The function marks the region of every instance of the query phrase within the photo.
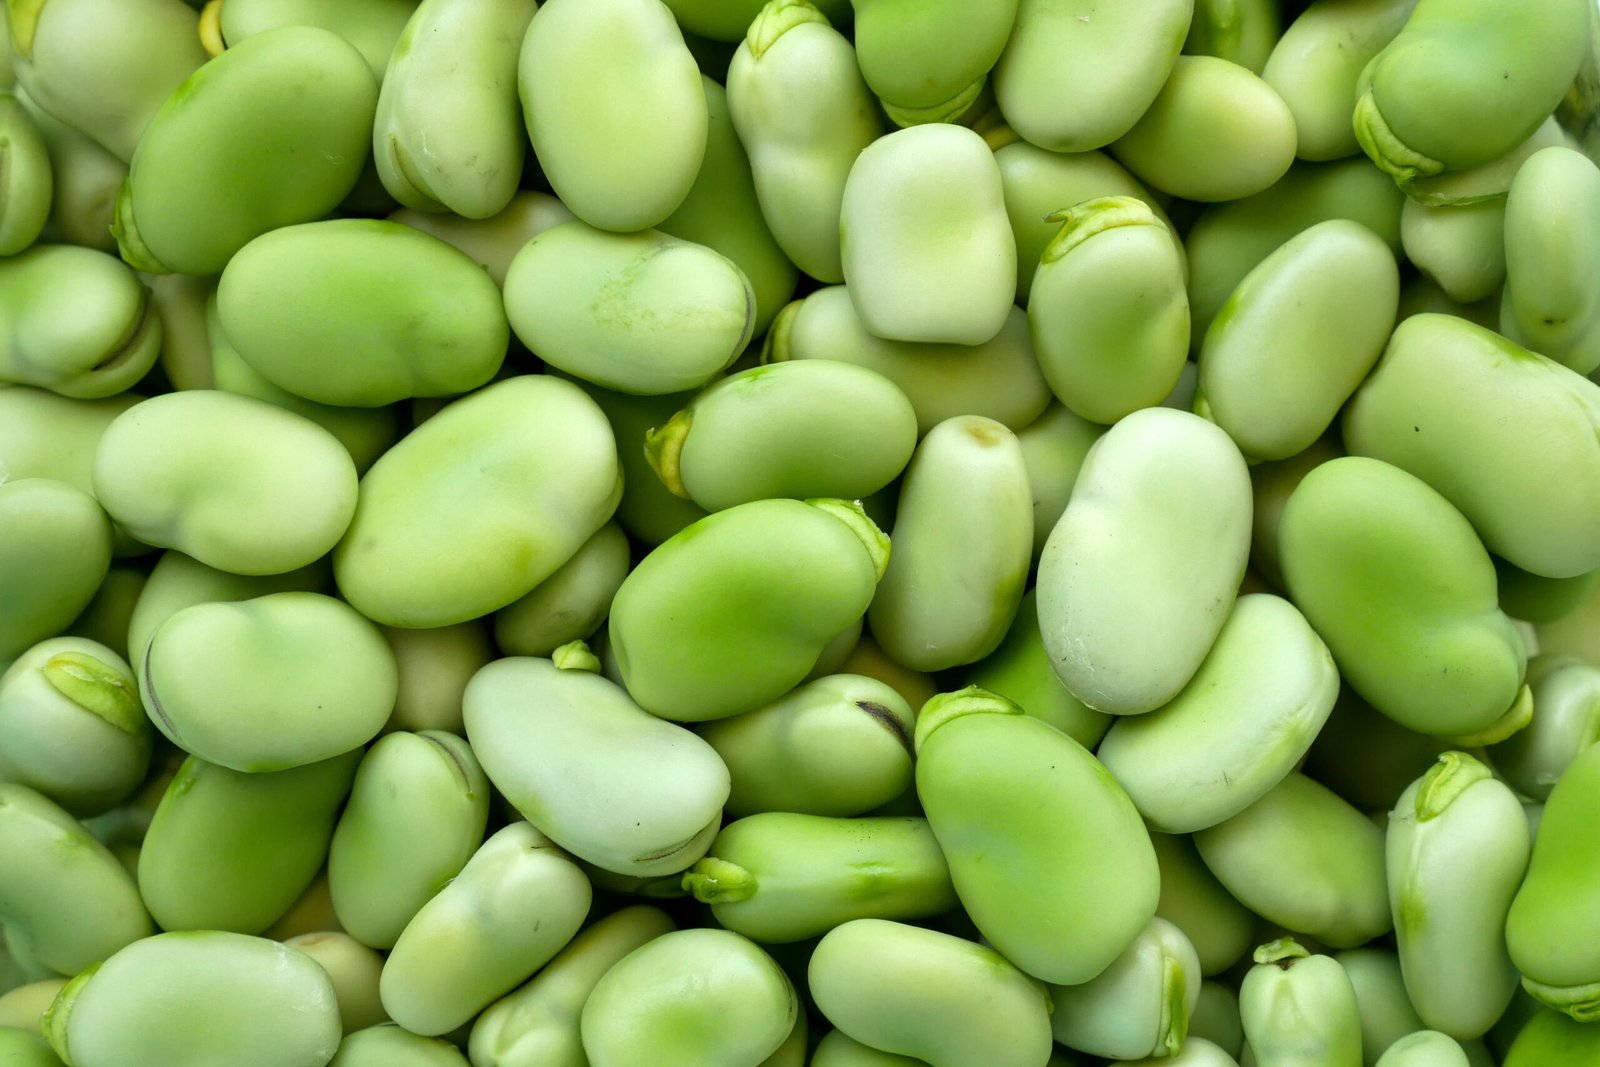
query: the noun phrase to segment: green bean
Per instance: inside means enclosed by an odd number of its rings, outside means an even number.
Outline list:
[[[61,992],[46,1018],[45,1034],[54,1050],[75,1067],[110,1067],[131,1062],[188,1067],[227,1063],[241,1067],[310,1067],[330,1061],[339,1043],[341,1030],[335,992],[325,971],[302,952],[264,939],[221,931],[169,932],[135,942],[77,977]]]
[[[1057,236],[1043,249],[1030,289],[1027,310],[1036,356],[1055,396],[1075,413],[1093,422],[1111,424],[1138,408],[1157,405],[1176,385],[1189,347],[1189,312],[1184,284],[1182,255],[1171,229],[1141,199],[1119,196],[1091,199],[1047,217],[1062,224]]]
[[[572,940],[589,910],[593,892],[587,879],[573,861],[530,824],[518,821],[493,834],[480,846],[458,875],[429,899],[409,922],[385,961],[379,985],[382,1005],[390,1017],[412,1033],[436,1037],[463,1026],[485,1008],[523,982]]]
[[[1198,1002],[1201,968],[1194,947],[1178,927],[1157,916],[1114,962],[1087,983],[1051,987],[1053,1033],[1059,1043],[1094,1055],[1129,1060],[1160,1054],[1176,1055],[1186,1043],[1189,1017]]]
[[[390,213],[387,219],[437,237],[466,254],[486,270],[497,286],[503,286],[506,272],[516,253],[538,233],[575,217],[557,198],[547,193],[533,190],[517,190],[501,212],[482,219],[469,219],[447,212],[433,213],[403,207]]]
[[[1449,752],[1400,796],[1387,828],[1387,875],[1398,950],[1409,999],[1429,1028],[1465,1041],[1483,1035],[1504,1011],[1516,986],[1516,973],[1505,951],[1505,918],[1527,866],[1530,842],[1521,807],[1510,788],[1492,777],[1488,766],[1462,752]]]
[[[1018,0],[998,0],[989,4],[971,5],[955,0],[852,0],[855,16],[855,47],[863,78],[880,99],[891,119],[903,127],[918,123],[947,123],[963,112],[977,96],[1007,44],[1019,6]]]
[[[11,256],[23,251],[38,239],[48,219],[52,204],[53,178],[50,158],[43,138],[27,111],[14,94],[0,92],[0,161],[3,165],[3,181],[0,185],[0,255]]]
[[[1365,816],[1322,786],[1298,773],[1290,773],[1262,798],[1234,817],[1193,835],[1205,864],[1234,898],[1262,917],[1335,947],[1354,947],[1383,934],[1392,926],[1384,878],[1384,836]]]
[[[244,773],[189,757],[163,793],[143,843],[138,872],[140,894],[162,928],[172,930],[220,929],[255,935],[280,920],[311,883],[326,859],[339,808],[347,795],[361,754],[352,751],[323,761],[276,772]]]
[[[0,783],[0,851],[7,859],[0,867],[0,918],[11,953],[34,958],[45,973],[73,974],[102,960],[153,932],[151,921],[132,878],[105,847],[92,838],[77,820],[41,794],[19,784]]]
[[[1361,1063],[1362,1047],[1356,1000],[1349,978],[1335,958],[1311,953],[1290,938],[1259,946],[1254,955],[1257,964],[1246,975],[1240,989],[1241,1014],[1245,1035],[1260,1067],[1354,1067]]]
[[[1594,1062],[1600,1054],[1600,1033],[1595,1027],[1574,1021],[1555,1011],[1542,1010],[1527,1023],[1510,1047],[1503,1061],[1503,1067],[1541,1067],[1545,1064]]]
[[[416,0],[251,0],[227,0],[218,11],[218,28],[227,45],[232,46],[251,36],[284,25],[312,25],[333,31],[354,45],[367,61],[375,78],[381,82],[398,38],[417,6]],[[200,33],[202,41],[207,40],[208,30],[203,17]]]
[[[1260,74],[1280,33],[1279,5],[1266,0],[1195,0],[1195,12],[1182,48],[1185,54],[1218,57]]]
[[[365,1029],[346,1034],[328,1067],[466,1067],[468,1061],[455,1046],[441,1039],[414,1034],[392,1023],[382,1023]]]
[[[844,279],[859,317],[868,332],[885,340],[976,345],[991,341],[1004,328],[1016,289],[1016,251],[994,155],[980,136],[965,128],[940,122],[904,129],[878,139],[861,151],[850,171],[840,208],[841,256]]]
[[[698,69],[668,8],[649,0],[548,0],[539,8],[523,38],[518,70],[518,87],[529,139],[553,190],[577,217],[599,229],[629,232],[653,228],[671,215],[688,195],[705,155],[709,120]]]
[[[1081,984],[1108,968],[1155,915],[1160,877],[1150,838],[1127,795],[1102,764],[1075,741],[994,694],[971,688],[934,697],[918,714],[916,792],[948,862],[958,897],[982,935],[1028,975],[1056,984]],[[1014,787],[1020,778],[1033,783],[1025,796]]]
[[[282,939],[284,943],[308,955],[327,972],[334,987],[344,1033],[348,1035],[355,1031],[382,1024],[387,1018],[379,998],[379,983],[383,961],[376,951],[343,932],[321,931]]]
[[[1487,750],[1495,769],[1521,794],[1538,801],[1546,800],[1563,774],[1580,753],[1600,739],[1600,669],[1568,655],[1545,653],[1529,659],[1528,680],[1537,714],[1527,728]]]
[[[593,1067],[624,1067],[634,1062],[640,1048],[650,1048],[653,1061],[665,1067],[745,1063],[758,1064],[782,1046],[796,1023],[798,1004],[793,984],[770,956],[744,937],[726,930],[696,929],[667,932],[628,953],[599,980],[583,1007],[581,1028],[584,1051]]]
[[[1058,676],[1089,707],[1115,714],[1138,714],[1167,704],[1193,676],[1222,628],[1244,570],[1249,543],[1250,499],[1246,464],[1227,434],[1195,415],[1155,407],[1130,414],[1099,439],[1084,461],[1073,495],[1040,557],[1038,605],[1042,637]],[[1180,529],[1189,532],[1182,540],[1168,535]]]
[[[1194,0],[1163,0],[1128,8],[1103,10],[1083,1],[1059,4],[1044,0],[1022,0],[1017,5],[1016,22],[992,76],[996,100],[1007,122],[1026,141],[1050,152],[1075,153],[1101,148],[1124,135],[1150,106],[1174,66],[1195,6]]]
[[[1467,519],[1426,483],[1395,466],[1359,455],[1330,460],[1308,473],[1285,505],[1279,527],[1282,565],[1291,595],[1332,651],[1345,681],[1381,712],[1411,730],[1436,735],[1499,740],[1525,725],[1530,703],[1523,682],[1526,655],[1522,637],[1497,604],[1493,566]],[[1386,605],[1375,615],[1374,603]]]
[[[807,501],[759,500],[716,513],[693,524],[647,555],[624,580],[613,602],[609,626],[611,646],[630,694],[647,712],[682,721],[707,721],[750,710],[781,696],[806,676],[831,639],[865,613],[889,557],[889,541],[856,505],[830,499]]]
[[[1207,55],[1179,56],[1169,78],[1135,125],[1108,148],[1114,157],[1148,185],[1186,199],[1211,202],[1241,199],[1268,189],[1286,173],[1294,159],[1296,143],[1294,120],[1286,104],[1269,85],[1244,66]]]
[[[1506,8],[1480,0],[1419,0],[1399,34],[1372,59],[1358,80],[1354,124],[1362,149],[1404,188],[1420,177],[1481,165],[1515,147],[1552,113],[1574,76],[1585,51],[1591,10],[1585,0],[1561,0],[1540,6],[1535,17],[1508,21]]]
[[[56,637],[32,646],[0,675],[0,779],[32,787],[79,817],[99,814],[119,804],[143,782],[150,763],[151,734],[131,668],[123,658],[102,644],[80,638]]]
[[[583,668],[562,669],[549,659],[511,658],[494,661],[475,674],[463,697],[467,736],[488,778],[516,809],[572,854],[616,873],[649,876],[680,871],[703,855],[720,826],[720,813],[729,791],[729,774],[714,750],[691,732],[644,712],[621,688]]]
[[[1505,283],[1499,329],[1510,340],[1546,355],[1584,375],[1600,367],[1600,305],[1587,288],[1574,281],[1600,268],[1600,239],[1588,238],[1592,220],[1600,220],[1600,171],[1585,155],[1564,147],[1548,147],[1533,154],[1518,170],[1504,205]]]
[[[1600,889],[1593,865],[1584,861],[1594,843],[1595,827],[1589,816],[1600,788],[1600,746],[1591,745],[1573,761],[1549,795],[1526,875],[1512,902],[1505,929],[1506,942],[1525,989],[1537,999],[1581,1022],[1593,1021],[1600,1007],[1600,958],[1591,929],[1595,921],[1594,904]]]
[[[982,1062],[997,1067],[1037,1067],[1049,1058],[1051,1046],[1048,997],[1042,988],[992,949],[951,935],[886,920],[866,918],[843,923],[821,938],[807,968],[810,990],[821,1013],[850,1038],[873,1048],[919,1059],[934,1067]]]
[[[375,948],[392,948],[409,922],[438,890],[455,878],[482,842],[489,808],[488,782],[469,745],[457,735],[440,731],[387,734],[367,751],[356,772],[349,799],[330,842],[328,873],[332,904],[341,925],[360,942]]]
[[[728,768],[732,787],[725,806],[728,814],[736,817],[765,812],[786,812],[824,816],[860,816],[902,795],[912,780],[913,711],[905,699],[885,682],[855,674],[832,674],[800,685],[778,700],[752,711],[704,724],[697,732],[715,749]]]
[[[250,37],[200,67],[164,102],[140,140],[118,202],[113,229],[124,258],[139,269],[154,273],[220,273],[230,257],[252,239],[275,228],[323,217],[352,190],[366,155],[378,88],[366,63],[354,47],[330,31],[308,26],[285,26]],[[306,166],[307,158],[325,161],[320,167]]]
[[[332,557],[340,593],[367,617],[385,625],[419,628],[445,626],[477,617],[512,603],[558,569],[611,516],[620,491],[615,440],[601,410],[573,385],[548,376],[520,376],[497,382],[450,405],[395,444],[361,479],[355,515]]]
[[[0,482],[0,594],[7,608],[0,616],[0,663],[8,665],[28,648],[67,627],[90,602],[110,567],[112,540],[110,521],[92,497],[67,483],[47,478],[23,478]]]
[[[875,638],[892,659],[914,669],[932,671],[976,662],[994,651],[1011,625],[1026,582],[1032,539],[1031,499],[1021,447],[1014,434],[998,423],[978,416],[960,416],[937,425],[922,439],[905,474],[890,539],[894,549],[867,614]]]

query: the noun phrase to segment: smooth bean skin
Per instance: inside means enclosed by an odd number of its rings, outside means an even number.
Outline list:
[[[1332,709],[1339,689],[1339,675],[1328,649],[1294,605],[1269,593],[1239,596],[1214,645],[1191,681],[1170,703],[1145,715],[1117,718],[1098,750],[1098,757],[1124,788],[1151,828],[1169,833],[1189,833],[1212,826],[1240,812],[1276,785],[1305,755]]]
[[[361,480],[355,516],[332,558],[340,593],[364,615],[384,625],[420,628],[450,625],[490,613],[521,597],[565,563],[612,515],[620,490],[616,443],[602,411],[571,383],[540,374],[503,379],[453,403],[414,430],[381,457]]]
[[[807,275],[833,285],[844,280],[840,251],[840,210],[847,178],[857,155],[884,132],[878,109],[862,77],[851,42],[830,25],[822,10],[804,0],[770,0],[752,20],[729,65],[726,82],[728,115],[747,152],[760,210],[781,250]]]
[[[1086,200],[1108,196],[1131,196],[1145,201],[1162,219],[1166,216],[1153,196],[1124,168],[1104,152],[1092,151],[1064,153],[1048,151],[1017,137],[995,147],[994,156],[1001,175],[1003,194],[1017,249],[1017,301],[1026,306],[1035,272],[1045,247],[1054,239],[1060,227],[1046,218],[1053,213]],[[1002,133],[985,134],[992,144],[1006,135]]]
[[[1536,713],[1529,726],[1487,750],[1494,767],[1520,794],[1543,802],[1577,756],[1600,739],[1600,667],[1563,654],[1542,653],[1529,659],[1527,676]]]
[[[1017,0],[1002,0],[977,7],[949,0],[929,3],[912,0],[851,0],[855,15],[855,46],[862,75],[893,121],[901,126],[952,121],[976,98],[1005,47],[1018,10]]]
[[[1530,845],[1527,823],[1515,794],[1481,762],[1462,752],[1448,752],[1398,799],[1386,832],[1386,869],[1398,951],[1409,999],[1427,1026],[1462,1041],[1480,1037],[1503,1014],[1518,984],[1505,944],[1506,915],[1527,867]]]
[[[1401,249],[1400,222],[1404,196],[1387,176],[1363,156],[1324,164],[1295,163],[1279,181],[1255,196],[1206,208],[1186,235],[1185,246],[1189,269],[1189,294],[1192,319],[1191,342],[1198,347],[1215,315],[1245,276],[1281,244],[1310,226],[1329,219],[1348,218],[1370,228],[1396,253]]]
[[[592,894],[588,879],[570,858],[527,822],[515,822],[489,837],[457,876],[428,901],[410,921],[385,962],[380,981],[380,1000],[391,1018],[411,1032],[432,1037],[454,1031],[532,975],[573,939],[589,910]]]
[[[1056,675],[1041,638],[1036,589],[1030,589],[1023,598],[1005,638],[992,654],[961,672],[961,681],[1004,696],[1019,706],[1024,712],[1053,726],[1087,748],[1094,749],[1114,721],[1113,716],[1091,709],[1071,693]]]
[[[1226,433],[1195,415],[1164,408],[1148,408],[1127,416],[1097,441],[1084,460],[1071,499],[1046,544],[1039,566],[1038,607],[1042,639],[1059,678],[1088,707],[1114,714],[1137,714],[1160,707],[1175,696],[1196,672],[1223,625],[1246,566],[1251,516],[1250,483],[1244,460]],[[1181,540],[1169,534],[1186,530]]]
[[[1600,423],[1600,387],[1556,362],[1451,315],[1416,315],[1399,325],[1375,371],[1357,391],[1342,420],[1344,439],[1349,451],[1397,465],[1427,482],[1462,511],[1491,551],[1526,571],[1552,578],[1571,577],[1600,567],[1600,445],[1596,445],[1595,426]],[[1541,486],[1560,485],[1560,503],[1541,497]],[[1436,386],[1446,378],[1455,384],[1447,393]]]
[[[1450,1036],[1437,1031],[1425,1030],[1408,1035],[1395,1042],[1378,1060],[1376,1067],[1469,1067],[1471,1060],[1458,1042]]]
[[[734,262],[710,248],[651,230],[633,233],[611,233],[577,220],[540,232],[516,255],[506,273],[503,302],[512,328],[528,348],[554,367],[603,387],[633,394],[670,393],[699,388],[738,356],[750,339],[755,313],[754,294],[747,278]]]
[[[64,630],[92,599],[109,569],[112,546],[111,524],[93,497],[66,483],[46,478],[22,478],[0,483],[0,599],[7,607],[0,615],[0,662],[8,665],[31,646]]]
[[[0,382],[37,386],[67,397],[90,399],[108,397],[132,387],[154,364],[163,344],[160,318],[150,313],[150,293],[127,266],[104,252],[67,245],[37,245],[0,262]]]
[[[474,1067],[589,1067],[580,1036],[580,1019],[584,1005],[604,974],[635,949],[676,928],[670,918],[655,907],[635,905],[607,915],[581,932],[528,983],[486,1008],[473,1023],[468,1048]]]
[[[1363,1060],[1367,1067],[1373,1067],[1384,1051],[1402,1037],[1425,1030],[1426,1026],[1417,1015],[1406,992],[1398,956],[1393,950],[1369,946],[1337,952],[1334,957],[1344,969],[1355,991],[1361,1027]]]
[[[213,390],[193,390],[152,397],[123,412],[105,431],[96,450],[92,478],[97,500],[130,535],[147,544],[177,549],[210,566],[244,575],[276,574],[306,566],[330,551],[349,526],[356,504],[356,471],[349,453],[330,433],[303,417],[255,399]]]
[[[1232,898],[1205,866],[1188,836],[1151,832],[1150,837],[1156,854],[1160,876],[1160,892],[1156,915],[1182,930],[1197,954],[1201,975],[1214,975],[1226,970],[1239,961],[1250,948],[1255,931],[1255,919],[1242,905]]]
[[[1093,422],[1111,424],[1138,408],[1155,406],[1174,388],[1187,356],[1190,324],[1181,249],[1169,227],[1141,199],[1121,196],[1092,199],[1048,216],[1062,225],[1056,237],[1044,248],[1030,288],[1027,310],[1035,352],[1054,395],[1074,413]]]
[[[1506,202],[1500,197],[1469,204],[1431,206],[1407,197],[1401,216],[1401,237],[1405,256],[1428,278],[1432,279],[1453,302],[1471,304],[1498,294],[1505,279],[1506,259],[1504,232]],[[1493,324],[1498,326],[1498,310]]]
[[[131,668],[120,655],[98,642],[74,637],[57,637],[40,642],[23,653],[0,676],[0,778],[36,789],[78,817],[97,815],[119,804],[143,782],[151,759],[151,733]]]
[[[1512,902],[1504,933],[1512,962],[1522,975],[1523,986],[1533,997],[1581,1022],[1591,1022],[1600,1012],[1600,955],[1596,951],[1594,902],[1600,898],[1600,881],[1593,866],[1584,859],[1596,845],[1596,828],[1590,816],[1600,792],[1600,746],[1590,746],[1571,763],[1547,798],[1526,875]]]
[[[296,949],[256,937],[209,930],[165,933],[136,942],[73,980],[57,999],[44,1029],[53,1048],[75,1067],[111,1067],[132,1062],[188,1067],[226,1063],[243,1067],[317,1067],[331,1060],[342,1036],[334,987],[321,967]]]
[[[758,366],[713,382],[661,427],[646,434],[646,452],[666,487],[711,512],[759,499],[829,497],[857,500],[883,488],[904,470],[917,443],[916,412],[903,392],[884,376],[866,368],[830,360],[802,360]]]
[[[887,340],[975,345],[990,341],[1005,327],[1016,289],[1016,247],[1005,208],[999,172],[990,149],[979,135],[964,127],[936,123],[901,130],[874,141],[858,155],[845,186],[840,218],[842,267],[848,291],[866,331]]]
[[[1506,281],[1501,304],[1500,331],[1510,340],[1545,355],[1584,375],[1600,367],[1600,300],[1576,279],[1600,272],[1600,237],[1593,232],[1600,223],[1600,170],[1582,153],[1558,145],[1533,153],[1516,173],[1504,206]]]
[[[693,186],[684,201],[658,228],[668,235],[710,247],[735,263],[749,280],[755,303],[753,335],[763,335],[780,309],[792,298],[798,279],[798,269],[778,244],[763,213],[750,162],[731,116],[727,91],[716,80],[701,76],[710,121],[705,155]]]
[[[629,694],[643,709],[665,718],[698,723],[754,709],[783,695],[807,675],[830,640],[868,610],[888,555],[888,541],[856,505],[833,501],[762,500],[740,505],[696,522],[647,555],[624,580],[613,601],[608,637]]]
[[[327,972],[334,985],[343,1030],[346,1035],[385,1022],[387,1018],[380,1003],[378,988],[383,960],[376,951],[362,944],[346,933],[335,931],[318,931],[282,939],[284,943],[310,956]]]
[[[1154,100],[1131,129],[1108,147],[1111,154],[1146,184],[1176,196],[1206,202],[1235,200],[1264,191],[1280,179],[1294,160],[1296,145],[1294,120],[1286,104],[1268,84],[1244,67],[1213,56],[1180,56]]]
[[[1339,963],[1329,956],[1313,955],[1289,938],[1256,949],[1257,964],[1246,974],[1240,989],[1241,1018],[1245,1035],[1259,1067],[1360,1067],[1362,1060],[1361,1033],[1354,989]]]
[[[993,949],[947,934],[886,920],[866,918],[842,924],[824,936],[813,953],[808,968],[809,987],[818,1009],[844,1034],[870,1047],[924,1061],[933,1067],[983,1062],[998,1067],[1044,1067],[1052,1045],[1046,993]]]
[[[133,157],[129,176],[119,197],[113,229],[125,261],[149,273],[216,274],[252,238],[276,228],[322,217],[353,188],[367,153],[378,88],[369,68],[357,49],[333,32],[310,26],[286,26],[250,37],[210,61],[183,82],[152,119]]]
[[[1543,1010],[1531,1019],[1518,1035],[1507,1052],[1503,1063],[1504,1067],[1534,1067],[1549,1063],[1568,1063],[1583,1065],[1600,1062],[1600,1033],[1591,1025],[1573,1021],[1554,1011]]]
[[[8,480],[46,478],[67,483],[92,495],[92,469],[95,451],[101,436],[116,417],[143,398],[129,393],[89,401],[64,397],[43,388],[16,385],[0,388],[0,462],[8,472]]]
[[[413,1034],[392,1023],[383,1023],[345,1035],[328,1067],[466,1067],[468,1061],[455,1046],[441,1039]]]
[[[1235,817],[1193,835],[1204,863],[1232,895],[1257,915],[1337,948],[1360,945],[1392,927],[1384,881],[1384,835],[1363,815],[1328,789],[1294,771],[1260,799]]]
[[[518,190],[500,212],[483,219],[469,219],[449,213],[432,213],[403,207],[389,214],[388,219],[439,238],[467,255],[486,270],[497,286],[503,286],[506,271],[515,255],[531,238],[546,229],[576,217],[550,193],[533,190]]]
[[[176,551],[162,553],[141,591],[129,619],[127,637],[130,664],[142,665],[151,639],[165,620],[184,608],[205,603],[240,601],[283,591],[322,592],[326,583],[326,565],[314,565],[277,575],[242,576],[212,568]],[[142,671],[136,670],[138,676],[143,685]]]
[[[975,662],[994,652],[1010,627],[1025,587],[1032,546],[1031,493],[1020,443],[1005,426],[980,416],[960,416],[937,425],[922,439],[903,478],[891,539],[894,549],[867,615],[875,640],[893,659],[915,670],[933,671]]]
[[[11,1067],[59,1067],[62,1063],[42,1037],[25,1029],[4,1025],[0,1030],[0,1058]]]
[[[525,141],[517,85],[520,48],[538,4],[533,0],[486,6],[462,0],[424,0],[406,23],[391,52],[378,97],[372,138],[373,158],[386,191],[404,205],[425,210],[445,209],[470,219],[488,218],[505,208],[515,191],[523,168]]]
[[[1048,407],[1052,396],[1033,352],[1027,315],[1013,305],[1000,332],[983,344],[930,344],[885,340],[869,332],[846,286],[831,286],[788,305],[774,323],[764,347],[763,361],[825,359],[846,362],[869,368],[892,380],[910,399],[917,415],[919,435],[928,433],[936,424],[957,415],[979,415],[994,419],[1015,431],[1028,425]]]
[[[570,559],[526,595],[496,612],[493,619],[494,642],[506,655],[549,656],[557,648],[572,641],[589,639],[603,622],[616,591],[628,573],[631,555],[627,536],[615,521],[604,524]]]
[[[51,0],[47,2],[11,5],[11,40],[18,83],[43,110],[87,135],[124,161],[130,160],[148,125],[170,95],[207,59],[197,31],[197,15],[191,6],[172,0]]]
[[[66,984],[66,978],[55,978],[36,981],[12,988],[6,994],[0,994],[0,1026],[21,1028],[37,1034],[40,1030],[43,1015],[59,992]]]
[[[1467,520],[1429,485],[1397,467],[1360,455],[1326,461],[1306,475],[1285,504],[1279,523],[1279,553],[1290,596],[1330,648],[1345,681],[1378,710],[1413,731],[1443,736],[1466,736],[1513,726],[1522,701],[1526,653],[1521,635],[1497,604],[1493,565]]]
[[[812,1055],[809,1067],[922,1067],[923,1061],[875,1049],[856,1041],[841,1030],[833,1029],[823,1036]]]
[[[381,81],[398,38],[417,6],[417,0],[344,0],[334,3],[317,0],[235,0],[219,11],[219,29],[226,44],[231,46],[248,37],[283,25],[304,24],[316,25],[339,34],[357,48],[366,59],[375,77]]]
[[[1369,62],[1358,79],[1354,129],[1363,150],[1404,188],[1419,177],[1481,165],[1506,152],[1528,137],[1555,109],[1585,54],[1591,12],[1582,0],[1560,0],[1542,5],[1527,18],[1514,18],[1500,5],[1482,0],[1419,0],[1399,34]]]
[[[25,953],[44,969],[62,974],[74,974],[155,931],[132,878],[109,850],[93,838],[76,819],[47,798],[23,785],[0,781],[0,856],[0,913],[12,953]]]
[[[536,13],[523,40],[518,69],[519,91],[531,144],[553,191],[581,219],[599,229],[628,232],[654,228],[676,210],[691,190],[705,153],[709,119],[699,71],[667,6],[650,0],[547,0]]]
[[[417,732],[436,730],[462,735],[462,697],[466,684],[477,670],[495,657],[495,644],[487,626],[479,620],[447,627],[424,629],[381,628],[395,658],[398,672],[398,688],[394,707],[383,731],[401,730]]]
[[[1600,580],[1600,572],[1590,572],[1567,578],[1549,578],[1524,571],[1498,558],[1495,562],[1499,594],[1504,610],[1514,618],[1534,624],[1558,621],[1575,612],[1585,601]]]
[[[786,943],[820,935],[855,918],[914,919],[939,915],[958,906],[946,861],[926,819],[910,817],[838,818],[771,811],[736,820],[721,829],[707,854],[684,875],[683,884],[698,900],[709,905],[718,924],[759,942]]]
[[[781,1046],[795,1025],[799,1005],[793,985],[775,961],[752,942],[729,930],[693,929],[666,932],[629,953],[609,969],[596,985],[582,1009],[581,1030],[584,1051],[593,1067],[625,1067],[636,1062],[640,1049],[650,1049],[653,1062],[665,1067],[727,1067],[760,1063]]]
[[[1274,45],[1260,74],[1289,106],[1297,131],[1297,157],[1307,161],[1335,160],[1361,151],[1350,120],[1358,80],[1367,63],[1399,33],[1418,0],[1316,0],[1294,19]]]
[[[1141,1058],[1161,1052],[1174,1056],[1186,1043],[1189,1016],[1197,1004],[1202,971],[1194,948],[1181,929],[1161,918],[1155,918],[1107,969],[1084,984],[1051,987],[1053,1033],[1058,1042],[1076,1050],[1121,1060]]]
[[[1324,433],[1379,358],[1394,326],[1399,296],[1399,272],[1390,249],[1372,232],[1356,222],[1340,219],[1316,224],[1286,242],[1259,264],[1241,282],[1211,322],[1199,354],[1199,391],[1194,409],[1224,428],[1247,457],[1264,460],[1285,459],[1306,450]]]
[[[583,669],[562,670],[549,660],[519,657],[498,660],[481,669],[469,684],[463,698],[467,734],[489,780],[523,816],[579,858],[620,874],[649,876],[679,872],[703,855],[720,825],[720,814],[729,790],[728,772],[713,749],[689,731],[644,712],[620,687]]]
[[[387,220],[335,219],[281,227],[252,240],[230,259],[217,289],[217,311],[225,335],[246,362],[274,384],[299,396],[333,406],[378,407],[411,397],[461,394],[485,384],[501,366],[509,334],[498,289],[472,259],[435,237]]]
[[[246,934],[261,933],[284,915],[312,882],[326,858],[339,809],[348,794],[361,754],[357,751],[277,773],[244,773],[189,757],[164,791],[144,839],[138,870],[139,890],[157,921],[165,929],[224,929]]]
[[[4,163],[4,174],[0,181],[0,255],[11,256],[23,251],[38,239],[49,217],[52,200],[53,182],[50,158],[44,141],[28,113],[12,93],[0,92],[0,156]]]
[[[1078,743],[996,695],[969,689],[936,697],[923,708],[918,721],[916,780],[918,797],[948,862],[958,897],[982,935],[1027,974],[1047,982],[1070,985],[1090,980],[1123,952],[1154,915],[1159,893],[1159,871],[1148,833],[1126,793],[1100,762]],[[1034,784],[1025,799],[1014,787],[1020,777]]]
[[[392,948],[412,916],[462,869],[483,840],[489,805],[488,781],[468,744],[456,735],[441,731],[387,734],[368,750],[357,770],[348,803],[332,836],[327,871],[334,910],[346,932],[373,948]]]
[[[737,818],[762,812],[789,812],[821,816],[860,816],[902,795],[912,780],[913,710],[905,699],[885,682],[855,674],[833,674],[802,684],[779,699],[753,711],[704,724],[697,732],[722,758],[732,781],[726,807],[728,814]]]
[[[399,680],[394,656],[378,628],[342,601],[319,593],[281,592],[245,601],[194,605],[171,615],[153,635],[142,666],[149,709],[156,726],[174,743],[205,760],[245,772],[283,770],[327,759],[365,744],[381,730],[394,705]]]
[[[1447,739],[1412,731],[1371,707],[1350,686],[1343,686],[1332,713],[1311,749],[1304,768],[1308,774],[1357,807],[1369,811],[1389,811],[1408,784],[1427,770],[1439,755],[1453,747]]]
[[[1194,11],[1194,0],[1172,0],[1104,11],[1087,2],[1054,3],[1049,0],[1020,0],[1013,29],[992,76],[996,101],[1008,124],[1029,143],[1051,152],[1074,153],[1098,149],[1122,137],[1151,105],[1174,66]]]

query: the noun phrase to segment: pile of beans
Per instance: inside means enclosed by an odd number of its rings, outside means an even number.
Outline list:
[[[1590,127],[1600,99],[1596,0],[399,0],[8,0],[0,30],[0,395],[0,1063],[10,1067],[1250,1067],[1596,1067],[1600,1062],[1600,388],[1600,181]]]

